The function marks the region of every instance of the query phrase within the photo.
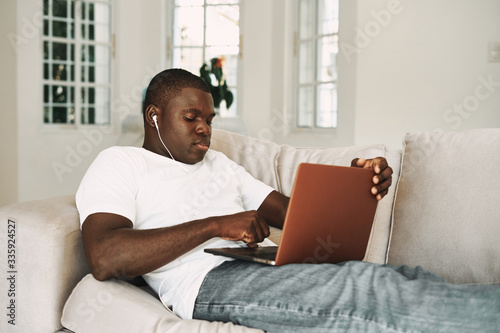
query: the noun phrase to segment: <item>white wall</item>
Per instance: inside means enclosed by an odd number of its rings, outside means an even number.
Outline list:
[[[500,1],[496,0],[420,0],[416,1],[358,0],[357,28],[372,32],[366,43],[360,38],[360,52],[357,56],[355,145],[380,141],[400,148],[403,135],[408,131],[423,130],[462,130],[485,127],[500,127],[500,62],[487,62],[487,47],[489,42],[500,42]],[[397,4],[390,19],[382,20],[383,24],[379,24],[373,13],[388,12],[390,2]],[[497,82],[495,87],[475,89],[481,85],[481,78]],[[456,112],[464,104],[463,111]]]
[[[16,0],[5,0],[0,3],[0,35],[3,41],[0,50],[0,99],[2,102],[2,106],[0,110],[0,176],[0,207],[17,201],[18,193],[17,148],[18,144],[17,135],[17,115],[16,92],[16,62],[17,62],[15,49],[8,41],[11,36],[15,34],[17,21],[16,16],[11,14],[16,12]]]

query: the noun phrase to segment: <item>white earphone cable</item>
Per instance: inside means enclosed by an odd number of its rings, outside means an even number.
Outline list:
[[[158,136],[160,140],[160,141],[169,154],[173,161],[176,161],[165,144],[164,143],[161,137],[157,123],[156,116],[156,114],[153,118],[155,125],[156,131],[157,129]]]

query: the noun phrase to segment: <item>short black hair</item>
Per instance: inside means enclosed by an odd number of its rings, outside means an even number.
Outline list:
[[[158,107],[165,106],[172,99],[178,96],[183,88],[194,88],[209,93],[211,92],[209,87],[201,77],[197,76],[186,70],[178,68],[174,68],[165,70],[157,74],[151,81],[146,91],[143,106],[143,112],[144,114],[147,107],[152,104]]]

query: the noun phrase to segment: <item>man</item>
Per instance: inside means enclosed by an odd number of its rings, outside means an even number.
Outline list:
[[[482,321],[491,324],[492,308],[498,309],[500,297],[493,298],[484,289],[472,292],[461,286],[446,285],[440,278],[419,269],[395,268],[360,262],[349,262],[336,265],[299,264],[271,267],[209,255],[202,251],[207,247],[254,245],[269,236],[269,226],[282,227],[289,199],[256,180],[222,154],[210,150],[211,123],[215,115],[210,90],[200,78],[179,68],[161,72],[154,77],[147,90],[144,106],[145,135],[143,148],[113,147],[101,152],[87,172],[77,193],[77,204],[80,214],[85,252],[93,275],[99,280],[121,277],[142,275],[164,302],[183,318],[229,321],[274,332],[330,332],[335,329],[361,331],[409,330],[415,328],[427,331],[436,331],[436,327],[449,327],[453,331],[465,325],[461,320],[475,311],[479,322],[466,323],[475,330]],[[392,170],[383,157],[370,160],[354,159],[351,166],[375,169],[372,192],[380,201],[387,192],[392,180]],[[475,302],[475,308],[467,307],[466,302]]]

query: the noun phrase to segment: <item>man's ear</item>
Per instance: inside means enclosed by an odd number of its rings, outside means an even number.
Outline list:
[[[153,104],[151,104],[146,108],[145,113],[145,122],[149,123],[147,124],[154,128],[155,127],[155,123],[153,117],[155,114],[158,118],[159,113],[160,113],[158,108]]]

